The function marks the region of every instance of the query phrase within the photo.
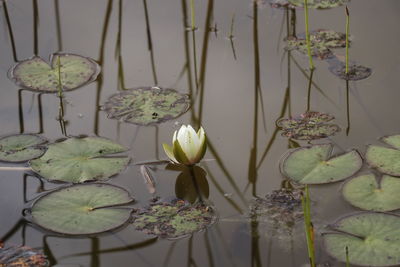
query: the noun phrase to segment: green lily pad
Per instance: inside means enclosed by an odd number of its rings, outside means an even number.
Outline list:
[[[173,89],[165,89],[157,87],[143,87],[139,88],[131,89],[112,95],[101,108],[108,114],[108,118],[115,119],[125,122],[140,125],[152,125],[176,118],[183,114],[188,110],[190,103],[188,95],[180,93]]]
[[[33,203],[31,210],[32,221],[43,228],[62,234],[75,235],[86,235],[104,232],[120,227],[128,221],[131,215],[132,209],[117,207],[123,205],[130,204],[133,200],[125,189],[113,185],[97,183],[75,185],[54,190],[42,196]]]
[[[337,221],[331,228],[336,232],[323,234],[327,252],[334,257],[342,262],[346,262],[346,255],[345,250],[348,246],[350,264],[360,266],[396,266],[400,264],[400,217],[393,214],[366,212],[356,214],[345,217]]]
[[[328,9],[338,7],[346,4],[351,0],[308,0],[307,4],[308,8],[321,9]],[[304,7],[304,0],[288,0],[289,3],[294,7]]]
[[[145,232],[145,233],[159,236],[163,238],[174,239],[185,237],[203,229],[210,225],[216,221],[216,215],[213,208],[202,203],[198,203],[191,206],[183,200],[176,199],[170,202],[164,202],[158,201],[152,204],[147,208],[137,211],[133,216],[133,225],[137,230]]]
[[[5,136],[0,138],[0,161],[8,162],[12,162],[16,163],[23,162],[36,158],[40,157],[45,152],[46,148],[42,146],[39,146],[47,142],[47,140],[37,135],[33,134],[18,134],[14,135]]]
[[[49,262],[47,260],[45,255],[38,250],[25,246],[13,246],[4,248],[0,246],[0,266],[3,267],[44,267],[49,266]]]
[[[57,53],[50,56],[50,64],[41,58],[37,56],[31,58],[20,62],[13,67],[10,71],[10,78],[18,85],[31,90],[49,93],[58,92],[59,84],[59,70],[61,74],[61,84],[64,91],[72,90],[82,86],[96,79],[100,69],[99,65],[92,59],[78,55],[70,54]],[[58,66],[58,61],[60,61],[60,69]]]
[[[365,210],[380,211],[390,211],[400,209],[400,179],[390,176],[385,175],[381,178],[379,184],[373,173],[356,177],[350,180],[344,185],[342,193],[345,199],[352,205]]]
[[[345,63],[341,62],[337,62],[333,61],[334,63],[330,62],[329,66],[329,70],[335,75],[344,80],[349,80],[356,81],[368,78],[372,73],[372,70],[369,68],[361,65],[355,64],[349,64],[349,71],[346,75],[346,70]]]
[[[326,123],[334,119],[333,115],[312,111],[308,111],[308,112],[301,114],[298,116],[290,118],[284,118],[277,121],[277,125],[282,131],[282,136],[284,136],[292,139],[303,140],[312,140],[316,139],[325,138],[333,135],[340,131],[340,127],[336,124]]]
[[[362,159],[357,151],[353,150],[344,154],[331,158],[330,159],[333,147],[331,144],[324,144],[320,145],[316,145],[298,148],[290,152],[283,160],[281,164],[281,171],[283,175],[301,184],[320,184],[336,182],[347,178],[355,174],[362,167]]]
[[[368,146],[366,153],[366,159],[369,165],[377,169],[381,172],[389,175],[396,176],[400,176],[400,135],[395,135],[382,138],[382,141],[391,146],[393,148],[390,148],[373,145]]]
[[[104,180],[123,171],[126,167],[130,160],[128,156],[109,157],[109,155],[126,151],[124,147],[108,139],[99,137],[91,137],[77,138],[73,137],[57,143],[50,144],[47,151],[42,157],[30,161],[30,165],[33,171],[50,181],[56,181],[76,183],[85,182],[91,180]]]
[[[346,45],[346,35],[343,33],[341,33],[330,30],[319,29],[314,31],[310,32],[311,55],[320,59],[328,59],[334,57],[331,49],[336,48],[344,48]],[[296,50],[300,52],[305,55],[307,55],[307,44],[305,34],[303,34],[296,37],[291,37],[287,39],[287,50]]]

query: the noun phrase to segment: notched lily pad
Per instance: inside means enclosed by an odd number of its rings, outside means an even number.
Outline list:
[[[256,215],[258,219],[258,221],[263,222],[271,223],[274,229],[280,231],[286,231],[291,229],[297,221],[303,217],[301,202],[301,189],[289,189],[281,188],[283,189],[275,190],[265,196],[265,198],[257,198],[252,201],[250,205],[250,217]]]
[[[282,131],[282,135],[289,138],[299,140],[312,140],[316,139],[325,138],[333,135],[340,131],[340,127],[336,124],[326,123],[334,119],[333,115],[313,111],[309,111],[292,118],[284,118],[277,121],[277,125]]]
[[[327,252],[334,257],[342,262],[346,262],[346,255],[345,250],[348,246],[350,264],[360,266],[396,266],[400,264],[400,217],[393,214],[366,212],[348,216],[341,219],[331,226],[333,232],[323,234]]]
[[[130,89],[113,95],[106,101],[102,108],[108,115],[108,118],[115,119],[125,122],[140,125],[152,125],[167,121],[178,117],[188,110],[190,103],[188,95],[180,93],[173,89],[165,89],[157,87],[142,87],[140,88]]]
[[[50,181],[56,181],[76,183],[80,183],[92,180],[104,180],[123,171],[131,160],[126,156],[117,156],[111,157],[110,155],[126,151],[124,147],[108,139],[99,137],[88,137],[80,138],[72,137],[60,142],[48,145],[48,149],[42,157],[30,161],[30,165],[33,171]]]
[[[372,73],[372,72],[371,68],[356,64],[349,64],[349,70],[348,74],[346,74],[346,70],[345,63],[344,63],[340,61],[338,62],[330,63],[329,66],[329,70],[335,75],[344,80],[350,80],[355,81],[365,79],[369,77]]]
[[[82,86],[96,79],[100,71],[100,66],[92,59],[78,55],[72,54],[57,53],[50,56],[50,64],[41,58],[36,56],[18,63],[10,70],[9,74],[10,78],[18,85],[31,90],[49,93],[57,92],[59,87],[59,81],[61,80],[62,90],[67,91],[72,90]],[[59,70],[60,69],[61,79],[59,80]],[[58,60],[60,63],[60,68],[58,66]]]
[[[342,48],[346,46],[346,34],[329,30],[320,29],[310,32],[311,51],[311,55],[320,59],[326,59],[331,58],[334,56],[331,49],[336,48]],[[307,46],[305,34],[303,34],[296,37],[291,37],[287,39],[287,50],[296,50],[300,52],[305,55],[307,55]]]
[[[282,160],[280,168],[282,174],[298,183],[305,184],[320,184],[336,182],[352,176],[362,167],[362,158],[356,150],[353,150],[344,154],[331,158],[331,156],[333,145],[329,144],[322,144],[298,148],[292,151]]]
[[[365,210],[380,211],[390,211],[400,209],[400,179],[395,177],[385,175],[377,181],[376,177],[372,174],[368,174],[366,175],[362,175],[354,178],[345,183],[342,193],[345,199],[352,205]]]
[[[366,159],[369,165],[383,173],[394,176],[400,176],[400,135],[395,135],[391,136],[383,137],[381,140],[385,143],[391,146],[391,148],[384,147],[373,145],[369,145],[366,152]]]
[[[338,7],[346,4],[351,0],[308,0],[307,4],[308,8],[321,9],[328,9]],[[296,7],[304,7],[304,0],[288,0],[291,6]]]
[[[0,138],[0,161],[18,163],[27,161],[36,158],[40,157],[45,152],[46,148],[40,145],[46,144],[47,140],[40,136],[33,134],[18,134],[14,135],[10,135],[6,136]]]
[[[26,246],[13,246],[5,248],[0,247],[0,267],[44,267],[49,266],[49,262],[47,261],[46,256],[39,251]]]
[[[174,239],[181,238],[199,231],[214,223],[216,220],[216,214],[213,208],[205,204],[199,203],[190,206],[186,201],[175,199],[170,202],[165,202],[159,201],[151,203],[149,207],[137,211],[133,216],[133,221],[132,223],[136,230],[142,231],[148,234],[156,235],[163,238]]]
[[[32,221],[43,228],[58,233],[72,235],[86,235],[99,233],[111,230],[119,227],[126,223],[130,217],[132,209],[117,207],[122,205],[131,204],[133,200],[125,189],[113,185],[97,183],[70,186],[54,190],[47,194],[42,196],[34,202],[31,211]]]

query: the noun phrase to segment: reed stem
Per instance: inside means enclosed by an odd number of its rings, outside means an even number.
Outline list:
[[[307,243],[308,253],[310,264],[311,267],[316,267],[315,260],[314,236],[314,232],[313,225],[311,221],[310,202],[310,200],[308,186],[306,185],[304,194],[302,197],[302,204],[304,216],[304,221],[306,236]]]
[[[304,0],[305,18],[306,39],[307,47],[307,51],[309,59],[309,64],[310,70],[313,70],[315,68],[314,66],[312,57],[311,52],[311,43],[310,38],[308,20],[309,22],[308,15],[308,1],[306,0]]]
[[[350,30],[349,25],[350,27],[349,11],[347,7],[346,5],[346,8],[346,42],[346,50],[345,67],[345,72],[347,76],[349,72],[349,28]]]

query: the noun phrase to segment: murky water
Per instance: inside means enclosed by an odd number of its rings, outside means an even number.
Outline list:
[[[8,0],[0,8],[0,119],[2,135],[21,132],[40,133],[52,140],[63,137],[58,120],[58,98],[51,94],[38,94],[18,88],[7,76],[8,69],[18,60],[26,59],[36,54],[47,59],[53,52],[62,51],[91,57],[100,63],[103,71],[96,81],[84,87],[65,94],[65,116],[67,135],[97,135],[110,138],[131,149],[129,153],[134,162],[166,158],[160,144],[169,143],[173,132],[181,124],[194,123],[193,117],[200,118],[210,142],[206,160],[201,165],[208,172],[209,196],[219,213],[219,221],[205,231],[174,241],[159,239],[134,230],[130,225],[117,231],[93,237],[73,238],[48,233],[28,223],[20,222],[22,211],[38,193],[39,180],[20,171],[0,171],[0,239],[9,245],[23,244],[43,250],[53,265],[64,266],[301,266],[308,261],[302,220],[289,231],[274,230],[270,224],[249,216],[249,203],[255,195],[261,197],[280,187],[282,179],[278,166],[279,161],[288,148],[288,140],[275,130],[275,122],[284,110],[285,116],[303,113],[307,105],[307,79],[301,71],[307,71],[308,59],[293,51],[289,60],[283,39],[286,35],[286,10],[273,9],[267,4],[256,7],[249,1],[195,1],[197,75],[200,82],[195,107],[177,119],[157,126],[141,127],[108,119],[98,107],[111,95],[126,88],[157,85],[196,95],[192,36],[190,30],[190,1],[68,0]],[[377,137],[400,132],[398,113],[400,57],[398,52],[400,2],[393,0],[353,0],[348,6],[351,13],[351,33],[353,37],[349,58],[373,69],[373,75],[365,80],[350,83],[350,129],[347,137],[346,83],[330,73],[326,62],[315,60],[314,81],[320,91],[312,87],[310,109],[333,114],[343,131],[328,140],[334,143],[336,153],[355,148],[363,153],[368,143],[378,143]],[[340,194],[341,183],[311,187],[314,223],[318,233],[338,217],[356,210],[344,201]],[[108,182],[127,188],[137,201],[136,207],[145,206],[153,196],[149,193],[140,173],[140,167],[132,164],[125,172]],[[345,31],[344,7],[323,11],[310,10],[310,27]],[[174,196],[179,172],[165,169],[161,164],[155,172],[156,195],[162,197]],[[317,234],[317,261],[331,266],[343,266],[327,255]],[[300,33],[304,31],[303,11],[298,9],[296,31]],[[344,58],[344,49],[334,50],[337,57]],[[45,183],[44,188],[50,189],[58,185]],[[9,21],[4,13],[6,3]]]

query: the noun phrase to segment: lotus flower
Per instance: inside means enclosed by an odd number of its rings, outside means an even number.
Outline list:
[[[203,158],[207,148],[206,137],[204,130],[201,126],[197,133],[189,124],[188,126],[182,125],[180,129],[174,132],[172,143],[172,147],[167,144],[163,144],[164,151],[171,161],[175,163],[180,163],[186,165],[193,165],[199,162]]]

